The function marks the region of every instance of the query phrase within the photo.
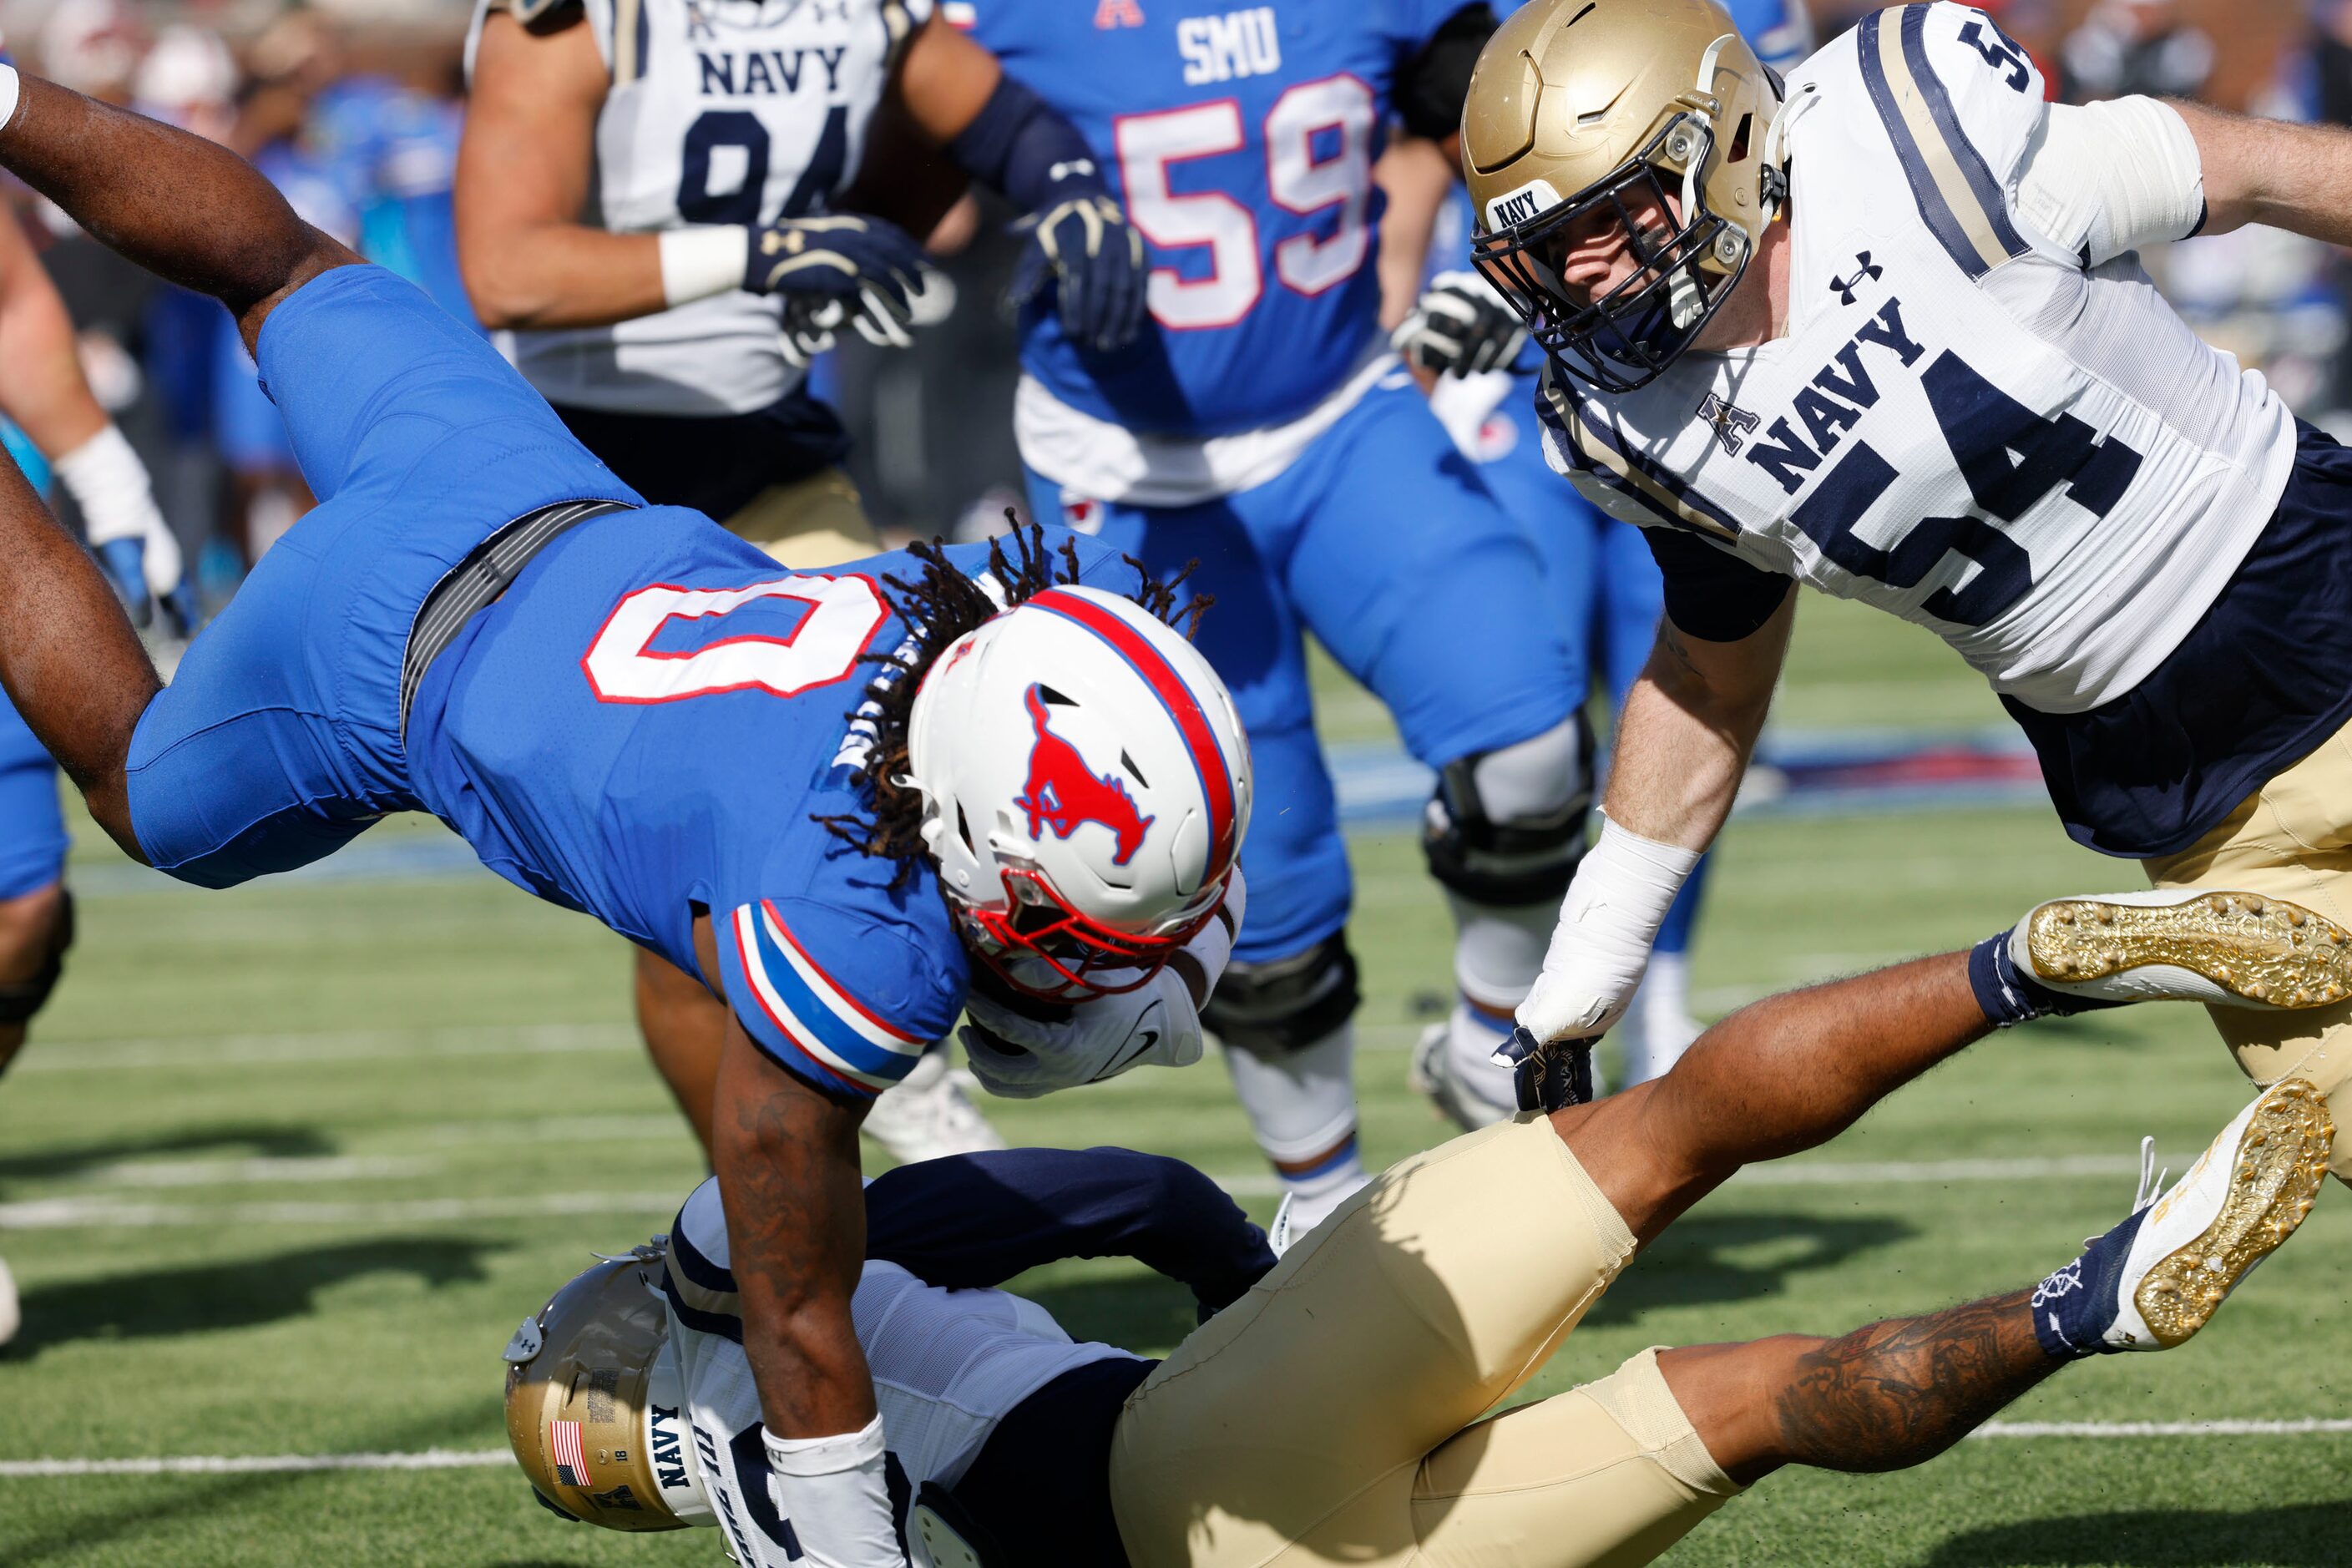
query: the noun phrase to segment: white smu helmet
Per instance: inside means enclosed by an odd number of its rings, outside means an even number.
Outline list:
[[[1042,592],[950,643],[927,674],[912,702],[908,732],[908,777],[925,799],[922,835],[950,900],[990,967],[1019,991],[1060,1001],[1145,984],[1223,901],[1250,813],[1252,779],[1244,733],[1223,682],[1182,636],[1131,600],[1093,587],[1056,586]]]

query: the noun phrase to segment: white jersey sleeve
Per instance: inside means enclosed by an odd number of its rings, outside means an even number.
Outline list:
[[[1129,1354],[1108,1344],[1075,1342],[1045,1309],[1021,1297],[995,1289],[943,1289],[928,1285],[897,1264],[868,1261],[852,1301],[853,1317],[876,1386],[889,1461],[916,1492],[926,1480],[951,1486],[962,1477],[1002,1420],[1034,1393],[1076,1366]],[[801,1560],[769,1500],[759,1395],[746,1354],[717,1181],[713,1178],[688,1197],[672,1236],[665,1279],[675,1350],[704,1493],[735,1561],[748,1568],[786,1568]]]

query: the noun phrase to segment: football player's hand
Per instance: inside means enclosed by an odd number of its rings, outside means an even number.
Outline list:
[[[781,350],[787,363],[803,370],[835,345],[842,329],[852,328],[866,342],[881,348],[905,348],[913,342],[910,329],[933,326],[951,313],[956,297],[953,284],[945,274],[925,264],[919,267],[915,290],[909,298],[910,313],[903,318],[873,286],[863,286],[854,300],[796,295],[786,300],[781,329]]]
[[[1391,333],[1391,343],[1414,368],[1434,374],[1465,376],[1511,365],[1528,338],[1525,323],[1486,280],[1475,271],[1461,270],[1435,274],[1411,313]]]
[[[1080,347],[1106,353],[1124,347],[1136,337],[1143,323],[1149,272],[1142,238],[1110,195],[1097,193],[1069,197],[1025,219],[1031,230],[1029,243],[1018,263],[1012,290],[1016,304],[1025,301],[1052,283],[1056,291],[1059,315],[1065,333]]]
[[[922,254],[915,240],[895,226],[877,217],[842,214],[787,219],[748,230],[749,256],[742,286],[751,292],[782,297],[789,302],[839,301],[859,309],[877,308],[903,327],[912,317],[911,297],[919,289]]]
[[[1575,873],[1537,982],[1517,1011],[1517,1021],[1539,1042],[1597,1037],[1622,1018],[1643,974],[1652,943],[1673,902],[1702,853],[1644,837],[1604,818],[1601,834]],[[1507,1046],[1496,1058],[1505,1060]]]
[[[102,572],[117,594],[134,626],[144,628],[152,623],[159,601],[165,610],[169,630],[182,637],[193,635],[193,597],[184,580],[184,559],[176,538],[165,528],[143,537],[119,538],[99,545],[93,552]]]
[[[1140,1065],[1189,1066],[1200,1058],[1204,1045],[1197,1011],[1185,982],[1173,968],[1165,968],[1137,990],[1097,996],[1059,1012],[1064,1016],[1047,1019],[1009,1007],[975,990],[967,999],[968,1026],[961,1032],[971,1071],[989,1092],[1004,1098],[1031,1099],[1067,1088],[1108,1079]],[[1101,978],[1115,984],[1123,978],[1116,972]]]

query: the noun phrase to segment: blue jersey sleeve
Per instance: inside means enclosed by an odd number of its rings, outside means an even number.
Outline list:
[[[541,397],[480,336],[440,310],[419,289],[380,267],[352,266],[330,269],[301,287],[270,311],[259,333],[257,357],[263,384],[282,416],[304,478],[321,502],[367,484],[414,498],[453,486],[463,486],[471,503],[515,516],[556,500],[609,500],[642,506],[642,499],[580,445]]]
[[[853,1102],[869,1100],[904,1077],[931,1043],[945,1037],[960,1014],[970,978],[967,960],[927,873],[911,888],[891,889],[892,868],[840,845],[818,857],[813,868],[781,858],[772,892],[716,909],[722,984],[730,1006],[753,1041],[781,1066],[831,1097]]]

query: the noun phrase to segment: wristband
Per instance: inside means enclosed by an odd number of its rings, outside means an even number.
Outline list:
[[[82,511],[88,541],[94,547],[125,539],[145,539],[164,526],[152,494],[150,477],[140,459],[116,425],[109,423],[98,435],[53,460],[53,469]]]
[[[783,1476],[814,1477],[835,1474],[882,1462],[886,1446],[881,1418],[878,1414],[858,1432],[801,1439],[781,1438],[763,1427],[762,1439],[772,1469]]]
[[[0,62],[0,130],[4,130],[14,115],[19,104],[22,85],[19,74],[15,66]]]
[[[671,308],[742,287],[750,256],[749,233],[741,225],[673,228],[657,235],[665,304]]]
[[[808,1439],[780,1438],[763,1428],[762,1440],[770,1468],[769,1494],[781,1517],[791,1521],[805,1568],[906,1568],[907,1557],[899,1548],[887,1481],[883,1423],[878,1415],[858,1432]]]
[[[1602,828],[1591,850],[1582,859],[1562,907],[1562,924],[1602,910],[1614,936],[1633,939],[1645,952],[1679,891],[1705,853],[1643,837],[1608,819],[1604,812]]]

